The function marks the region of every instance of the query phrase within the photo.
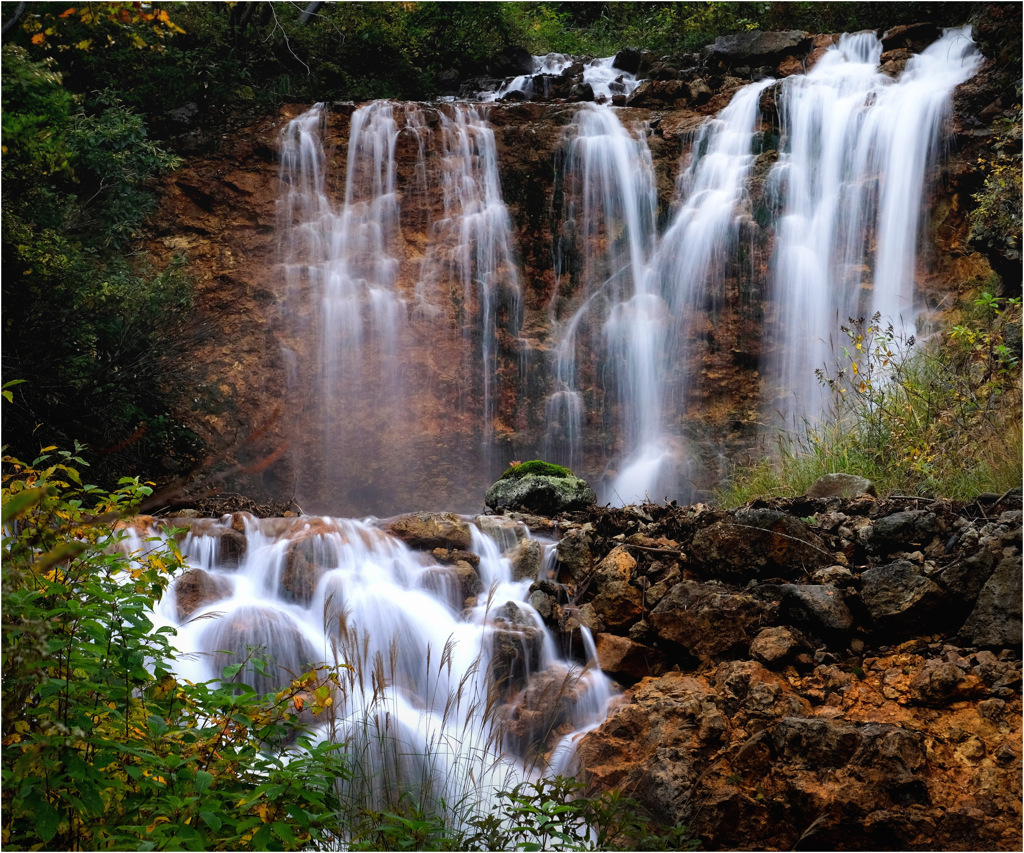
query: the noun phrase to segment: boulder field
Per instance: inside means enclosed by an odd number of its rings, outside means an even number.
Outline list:
[[[617,788],[641,801],[660,820],[688,825],[709,849],[1021,849],[1021,518],[1019,495],[968,504],[922,499],[881,500],[865,495],[855,498],[802,498],[760,501],[730,512],[701,505],[598,508],[559,517],[556,569],[533,584],[530,601],[570,647],[584,625],[594,633],[600,666],[625,687],[605,722],[579,740],[580,776],[596,788]],[[522,520],[551,535],[552,521],[524,516]]]

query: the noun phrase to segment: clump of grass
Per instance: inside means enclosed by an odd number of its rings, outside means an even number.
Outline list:
[[[967,500],[987,491],[1001,493],[1020,486],[1022,474],[1021,380],[1020,349],[1021,299],[998,298],[986,290],[961,309],[958,324],[923,345],[911,337],[904,337],[876,314],[871,320],[853,319],[841,329],[848,340],[832,368],[817,370],[819,381],[829,391],[831,403],[821,422],[806,424],[803,434],[781,436],[777,453],[743,470],[718,496],[722,505],[735,506],[757,497],[799,495],[822,474],[841,472],[856,474],[874,481],[878,493],[930,496]]]

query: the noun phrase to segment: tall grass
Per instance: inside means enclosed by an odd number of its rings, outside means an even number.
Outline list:
[[[718,493],[721,504],[734,507],[757,497],[801,495],[820,475],[841,472],[870,478],[880,495],[915,495],[969,500],[984,492],[1003,493],[1021,486],[1022,472],[1021,299],[1001,299],[986,291],[960,309],[957,324],[923,344],[911,337],[904,337],[877,315],[870,320],[852,319],[842,330],[846,339],[832,366],[817,370],[819,380],[828,393],[830,404],[819,422],[805,423],[801,431],[780,433],[774,453],[738,472],[733,481]]]

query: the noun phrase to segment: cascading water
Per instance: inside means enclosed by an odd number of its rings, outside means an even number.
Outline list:
[[[441,293],[446,283],[461,286],[456,298],[460,306],[479,305],[475,316],[457,317],[468,344],[463,349],[463,373],[469,377],[479,377],[482,384],[482,430],[483,458],[488,459],[495,413],[494,386],[498,371],[497,357],[499,316],[512,335],[516,334],[521,310],[517,268],[512,248],[511,221],[500,192],[494,134],[476,109],[468,106],[457,110],[452,118],[441,114],[443,217],[433,224],[430,249],[417,288],[419,300],[446,298],[451,301],[452,293]],[[479,337],[479,348],[474,347],[472,337]]]
[[[344,742],[353,762],[354,778],[340,781],[349,795],[370,807],[383,808],[405,793],[425,807],[469,802],[486,809],[490,794],[544,771],[542,753],[551,750],[565,771],[573,730],[595,726],[605,715],[610,685],[591,660],[585,665],[563,659],[535,610],[523,600],[533,579],[514,580],[509,555],[530,536],[522,525],[488,518],[471,528],[473,556],[454,566],[439,564],[429,552],[415,552],[370,522],[325,518],[267,519],[239,515],[194,522],[180,548],[190,569],[178,577],[159,606],[156,621],[176,627],[178,646],[192,652],[178,660],[179,676],[198,682],[218,678],[225,665],[245,664],[234,680],[252,685],[260,694],[285,690],[295,678],[324,665],[349,664],[339,686],[331,686],[333,702],[329,711],[302,719],[319,737]]]
[[[582,349],[594,365],[607,360],[608,370],[614,377],[606,389],[605,410],[617,404],[623,429],[622,443],[628,457],[656,441],[662,427],[655,361],[660,348],[657,333],[661,309],[659,296],[650,291],[649,265],[653,250],[657,199],[650,153],[643,135],[630,134],[612,111],[587,104],[576,113],[565,158],[564,185],[565,204],[556,270],[565,287],[579,294],[576,304],[562,324],[555,366],[557,382],[555,394],[548,402],[548,454],[569,464],[582,457],[581,413],[585,406],[578,383],[578,352]],[[619,479],[612,483],[605,499],[619,503],[644,497],[634,489],[647,485]],[[564,261],[579,256],[580,269],[569,272]],[[557,293],[553,321],[561,323]]]
[[[533,74],[518,76],[509,80],[493,92],[483,92],[476,95],[480,101],[491,101],[502,98],[514,92],[521,92],[527,98],[538,96],[545,98],[549,96],[551,80],[562,76],[565,71],[573,66],[575,61],[571,56],[555,53],[533,57]],[[590,87],[596,103],[609,102],[616,95],[629,96],[640,82],[634,74],[614,66],[615,56],[587,60],[582,69],[582,81]]]
[[[787,78],[779,98],[784,149],[772,178],[781,206],[774,251],[773,289],[778,315],[770,347],[775,353],[769,368],[769,384],[778,390],[775,403],[789,427],[820,417],[824,401],[813,371],[836,360],[833,337],[848,318],[879,314],[894,326],[897,337],[913,335],[917,310],[914,280],[925,183],[945,129],[953,88],[973,76],[980,61],[967,28],[951,30],[922,54],[912,57],[897,81],[877,70],[882,44],[872,32],[844,36],[806,75]]]
[[[296,431],[309,436],[308,422],[321,439],[294,447],[295,494],[306,507],[328,509],[355,504],[363,511],[382,512],[403,508],[444,508],[410,492],[409,466],[424,456],[424,443],[439,440],[420,431],[421,411],[451,408],[455,436],[473,436],[453,451],[451,479],[471,480],[471,472],[492,468],[492,435],[499,384],[497,356],[502,333],[513,343],[521,312],[517,265],[512,247],[510,218],[500,196],[494,135],[477,109],[463,104],[439,111],[417,105],[377,101],[352,112],[342,205],[330,202],[330,174],[322,136],[326,113],[321,105],[288,123],[282,134],[281,251],[287,286],[283,326],[305,355],[285,353],[292,365],[290,413],[303,424]],[[409,222],[402,201],[417,196],[417,221]],[[413,235],[428,235],[423,251],[409,250]],[[419,347],[429,357],[412,362],[407,354]],[[415,162],[402,173],[398,160]],[[426,499],[445,501],[444,493]]]
[[[686,481],[689,460],[679,425],[687,412],[692,318],[719,289],[737,243],[747,179],[754,160],[752,142],[759,116],[758,99],[769,80],[742,89],[720,116],[704,125],[697,135],[689,163],[679,179],[680,206],[656,249],[656,200],[650,154],[644,137],[629,134],[612,111],[587,106],[578,113],[565,164],[566,205],[561,246],[581,256],[580,285],[582,303],[565,325],[557,352],[555,393],[549,398],[547,450],[570,466],[582,456],[582,395],[575,378],[581,331],[602,317],[605,351],[619,409],[618,428],[622,441],[617,473],[605,486],[603,499],[617,504],[691,494]],[[592,339],[587,342],[589,359],[603,358]]]

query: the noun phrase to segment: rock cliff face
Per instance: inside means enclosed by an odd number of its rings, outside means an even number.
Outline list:
[[[551,416],[545,407],[556,370],[552,324],[561,304],[581,297],[573,290],[574,260],[562,252],[567,221],[562,171],[568,126],[582,107],[578,102],[524,102],[488,104],[487,119],[494,132],[502,196],[511,218],[518,269],[519,302],[497,329],[491,386],[475,375],[480,333],[465,321],[479,310],[479,294],[450,292],[438,315],[410,310],[401,362],[406,399],[401,417],[382,418],[368,402],[391,393],[368,362],[363,367],[359,389],[330,417],[349,426],[346,439],[329,447],[317,403],[320,354],[307,330],[316,322],[310,289],[289,290],[281,245],[289,223],[279,205],[282,176],[279,160],[282,128],[307,108],[293,105],[221,140],[215,152],[191,158],[167,183],[148,247],[159,263],[183,253],[198,283],[198,307],[193,348],[183,381],[189,389],[174,412],[207,439],[216,458],[241,463],[229,485],[279,499],[298,496],[307,508],[352,514],[422,508],[474,508],[485,488],[511,459],[542,453]],[[689,380],[675,428],[687,436],[695,462],[687,477],[701,489],[713,485],[757,438],[757,425],[775,401],[764,398],[761,331],[774,322],[765,285],[772,235],[769,229],[746,228],[741,254],[713,300],[694,307],[689,344],[675,356]],[[637,56],[639,72],[651,75],[617,111],[622,124],[645,136],[657,185],[657,217],[667,222],[678,172],[702,122],[725,107],[739,88],[763,73],[785,78],[812,66],[835,37],[785,33],[718,43],[681,70]],[[915,278],[925,305],[937,305],[966,282],[983,280],[995,267],[1013,284],[1014,250],[970,230],[966,217],[982,177],[976,160],[994,144],[994,125],[1014,107],[1004,69],[990,59],[976,78],[958,89],[952,154],[945,161],[922,263]],[[399,133],[394,156],[402,209],[397,288],[410,307],[424,256],[438,251],[430,224],[445,218],[437,161],[441,125],[453,106],[422,106],[423,134]],[[593,481],[614,473],[604,468],[621,448],[624,401],[612,398],[597,365],[583,366],[583,457],[571,465]],[[344,167],[355,104],[331,105],[324,134],[329,167],[325,192],[336,200],[344,198]],[[752,218],[767,202],[763,181],[778,157],[774,86],[762,92],[761,151],[753,166],[748,192]],[[934,34],[890,33],[882,66],[892,74]],[[979,23],[979,43],[987,50],[1012,23],[1000,9]],[[426,175],[421,150],[426,139]]]
[[[593,786],[623,790],[638,798],[663,822],[687,824],[712,849],[1018,849],[1021,844],[1021,516],[1018,496],[1008,504],[884,501],[865,496],[758,503],[730,513],[695,507],[647,506],[592,511],[561,519],[557,577],[535,582],[531,602],[570,647],[582,624],[594,632],[601,667],[629,686],[602,726],[580,739],[581,773]]]

